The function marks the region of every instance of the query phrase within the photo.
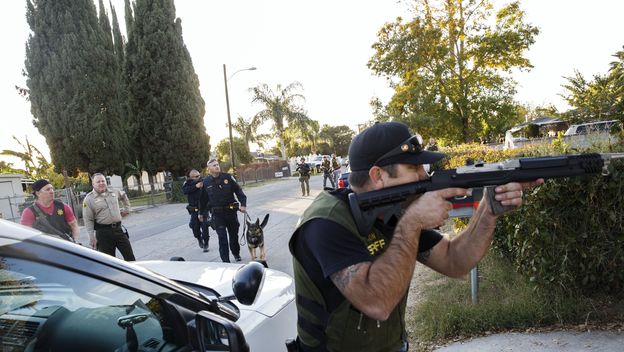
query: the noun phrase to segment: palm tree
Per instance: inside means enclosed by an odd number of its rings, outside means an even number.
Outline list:
[[[241,136],[245,143],[249,152],[249,143],[254,142],[260,142],[259,137],[262,135],[258,135],[256,132],[260,124],[259,120],[255,117],[250,119],[249,121],[244,119],[243,117],[239,115],[236,122],[232,123],[232,128]]]
[[[134,176],[137,182],[138,188],[141,195],[144,191],[143,189],[142,178],[143,168],[140,162],[137,159],[134,164],[132,163],[126,163],[123,178],[123,182],[127,189],[127,178]]]
[[[317,143],[320,139],[320,125],[318,121],[314,120],[310,120],[308,124],[307,123],[307,128],[303,131],[304,143],[310,146],[310,151],[311,149],[312,154],[316,154],[318,149],[317,147]]]
[[[272,123],[272,131],[280,143],[280,147],[283,159],[286,159],[286,150],[284,140],[284,131],[287,125],[292,127],[304,129],[309,120],[304,110],[300,107],[296,105],[298,99],[305,101],[304,95],[294,92],[302,87],[299,82],[294,82],[282,89],[281,85],[278,84],[275,92],[271,90],[267,84],[262,84],[249,90],[253,93],[252,102],[258,102],[264,105],[264,109],[257,113],[254,118],[263,123],[269,119]]]
[[[27,137],[25,137],[25,143],[23,143],[14,136],[11,137],[23,148],[23,152],[11,150],[3,150],[0,155],[3,155],[16,157],[23,161],[25,166],[25,170],[21,170],[29,177],[35,179],[41,177],[49,169],[51,165],[43,155],[38,148],[31,144],[30,143]]]

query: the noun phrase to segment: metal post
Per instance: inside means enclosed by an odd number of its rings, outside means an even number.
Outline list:
[[[475,267],[471,269],[470,273],[471,281],[471,291],[472,303],[477,305],[478,301],[478,288],[479,284],[478,279],[478,265],[475,266]]]
[[[236,166],[234,158],[233,140],[232,133],[232,128],[230,112],[228,89],[227,79],[226,66],[227,65],[223,64],[224,84],[225,88],[225,92],[227,112],[228,124],[229,136],[230,154],[232,167],[234,176],[236,174]]]

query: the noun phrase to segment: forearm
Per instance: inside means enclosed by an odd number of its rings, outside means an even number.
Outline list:
[[[448,242],[448,254],[449,266],[448,270],[445,274],[452,277],[460,277],[468,273],[484,256],[491,245],[496,224],[498,217],[492,214],[488,201],[485,196],[475,211],[465,230]]]
[[[415,267],[421,228],[408,227],[400,222],[395,231],[393,238],[386,251],[372,262],[360,263],[345,269],[332,276],[332,280],[345,296],[356,308],[369,317],[381,321],[386,320],[390,314],[407,292]]]
[[[72,236],[77,243],[80,239],[80,231],[77,220],[73,220],[73,221],[69,223],[70,229],[71,227]]]
[[[88,234],[90,240],[95,240],[94,219],[93,213],[92,212],[90,208],[84,206],[83,210],[83,214],[84,218],[83,217],[84,224]]]

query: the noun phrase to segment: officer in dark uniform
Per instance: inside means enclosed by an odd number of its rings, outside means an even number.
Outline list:
[[[188,201],[187,211],[190,213],[190,219],[189,226],[192,230],[194,236],[197,240],[200,248],[202,248],[204,252],[208,252],[209,242],[209,236],[208,223],[205,218],[203,222],[199,220],[199,204],[201,192],[203,185],[203,181],[198,170],[192,169],[189,174],[189,178],[184,183],[182,187],[183,193],[187,195]]]
[[[240,226],[237,215],[237,211],[246,212],[246,202],[247,198],[234,178],[229,174],[221,171],[217,159],[210,159],[207,164],[209,175],[204,178],[202,190],[200,198],[200,220],[207,218],[209,210],[212,215],[211,225],[217,233],[219,240],[219,248],[220,256],[223,262],[230,262],[229,256],[228,245],[236,261],[241,261],[240,252],[240,246],[238,242],[238,231]]]
[[[328,160],[326,156],[322,157],[321,169],[323,172],[323,186],[324,190],[326,187],[326,183],[327,179],[329,179],[332,186],[332,188],[336,188],[334,182],[333,171],[330,160]]]

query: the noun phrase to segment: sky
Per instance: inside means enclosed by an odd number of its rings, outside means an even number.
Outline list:
[[[231,115],[233,122],[239,116],[250,119],[261,107],[252,103],[249,88],[265,83],[275,91],[279,83],[283,87],[295,81],[301,83],[306,100],[301,104],[311,118],[323,124],[348,126],[357,132],[357,126],[373,118],[369,103],[372,97],[378,97],[386,103],[393,94],[385,79],[373,75],[365,65],[373,54],[371,46],[377,39],[376,34],[384,23],[394,21],[398,15],[410,19],[407,2],[392,0],[231,0],[227,1],[175,0],[177,15],[182,20],[183,36],[200,80],[200,89],[206,105],[204,122],[213,147],[228,135],[223,68],[226,64]],[[513,77],[518,83],[516,101],[534,106],[552,104],[564,111],[568,107],[560,96],[563,92],[564,77],[573,76],[575,69],[587,77],[607,72],[614,53],[624,47],[624,22],[620,19],[624,10],[624,2],[617,0],[520,0],[521,8],[526,11],[527,21],[541,30],[534,45],[525,53],[535,68],[528,72],[515,72]],[[11,136],[15,136],[22,142],[26,137],[49,158],[49,153],[44,139],[33,126],[29,103],[16,93],[15,85],[25,86],[24,69],[25,44],[30,31],[25,19],[25,0],[10,0],[2,3],[4,17],[0,24],[3,51],[0,63],[0,106],[4,109],[0,119],[0,149],[22,150]],[[123,0],[111,0],[123,25]],[[0,159],[20,165],[17,159],[0,155]],[[495,9],[508,2],[494,0]],[[250,67],[257,67],[252,71],[243,70]]]

